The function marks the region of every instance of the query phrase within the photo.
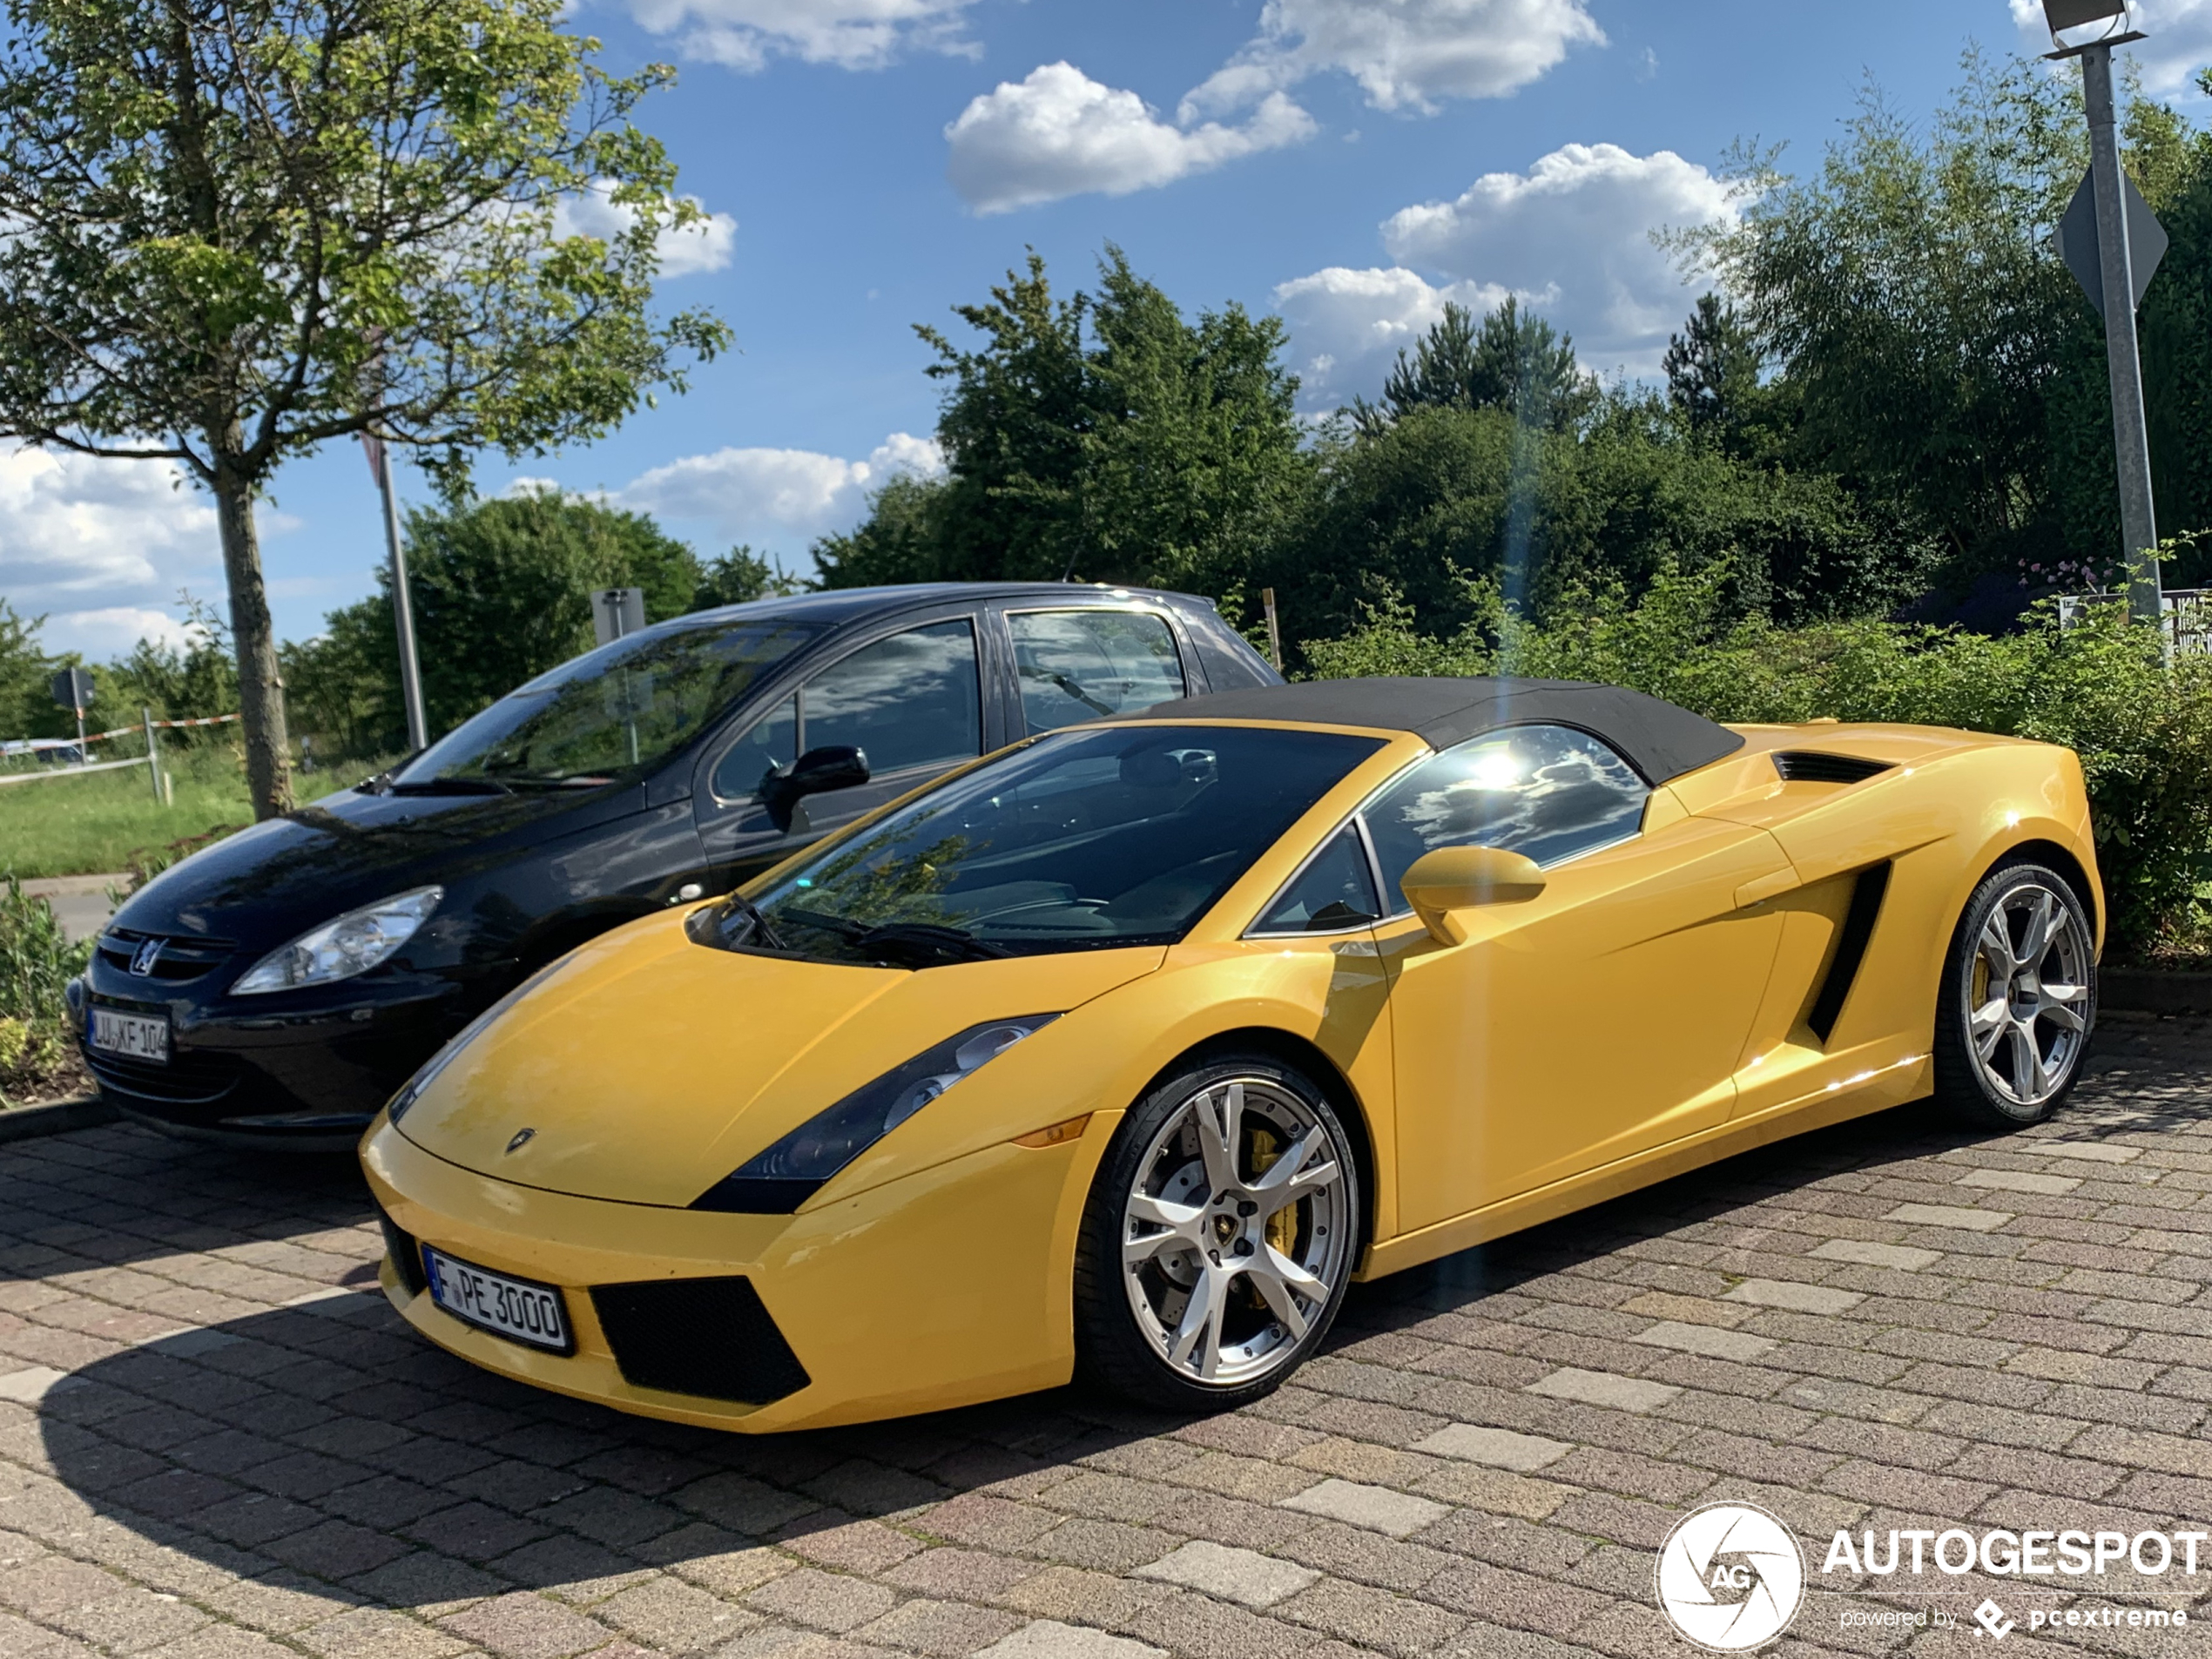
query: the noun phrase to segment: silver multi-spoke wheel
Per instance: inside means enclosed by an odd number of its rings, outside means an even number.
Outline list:
[[[2060,1092],[2070,1080],[2088,1033],[2094,951],[2077,910],[2040,882],[2014,887],[1992,908],[1973,944],[1968,1022],[1973,1054],[1986,1086],[2004,1101],[2021,1109],[2037,1109]]]
[[[1185,1381],[1226,1387],[1255,1382],[1291,1361],[1313,1324],[1323,1318],[1349,1267],[1349,1251],[1356,1232],[1345,1157],[1329,1126],[1307,1101],[1273,1081],[1256,1075],[1211,1080],[1171,1111],[1144,1148],[1123,1205],[1120,1232],[1123,1281],[1136,1325],[1159,1359]]]

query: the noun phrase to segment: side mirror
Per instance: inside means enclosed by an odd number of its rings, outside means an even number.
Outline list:
[[[870,781],[871,772],[863,749],[850,745],[819,747],[806,752],[788,767],[773,767],[761,782],[760,796],[779,827],[788,828],[793,807],[803,797],[860,786]]]
[[[1547,882],[1537,864],[1522,854],[1487,846],[1465,846],[1435,849],[1416,860],[1401,880],[1401,890],[1433,937],[1449,946],[1465,942],[1467,934],[1453,913],[1482,906],[1529,901],[1543,892]]]

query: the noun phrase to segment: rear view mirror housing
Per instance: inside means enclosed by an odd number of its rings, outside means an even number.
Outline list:
[[[1468,934],[1453,914],[1483,906],[1527,902],[1541,894],[1547,884],[1541,868],[1525,855],[1490,846],[1462,846],[1435,849],[1421,856],[1406,873],[1400,883],[1402,892],[1433,936],[1444,945],[1464,943]]]
[[[864,750],[852,745],[816,747],[799,756],[792,765],[771,769],[759,788],[762,800],[779,827],[787,828],[794,806],[804,797],[864,785],[870,781],[871,772]]]

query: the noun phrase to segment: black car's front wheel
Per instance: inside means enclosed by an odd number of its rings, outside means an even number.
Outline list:
[[[1999,866],[1978,886],[1961,917],[1946,960],[1936,1018],[1937,1096],[1980,1126],[2007,1129],[2040,1123],[2054,1114],[2074,1084],[2094,1023],[2096,997],[2094,931],[2087,914],[2068,881],[2045,866],[2023,860]]]
[[[1093,1379],[1146,1403],[1184,1411],[1225,1410],[1269,1393],[1319,1345],[1340,1306],[1357,1255],[1363,1211],[1351,1137],[1325,1092],[1298,1070],[1271,1056],[1255,1054],[1215,1056],[1170,1078],[1143,1098],[1118,1127],[1088,1201],[1076,1271],[1076,1344],[1083,1369]]]

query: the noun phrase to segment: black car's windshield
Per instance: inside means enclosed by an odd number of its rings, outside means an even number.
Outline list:
[[[907,807],[812,859],[759,897],[756,916],[729,909],[724,926],[694,936],[757,947],[759,918],[786,948],[829,959],[920,966],[1015,954],[1174,941],[1306,810],[1381,745],[1375,739],[1272,727],[1137,726],[1081,729],[1055,735],[949,782]]]
[[[590,786],[664,759],[819,631],[819,625],[764,620],[655,629],[603,646],[524,685],[448,733],[393,777],[395,789],[497,791],[504,788]]]

